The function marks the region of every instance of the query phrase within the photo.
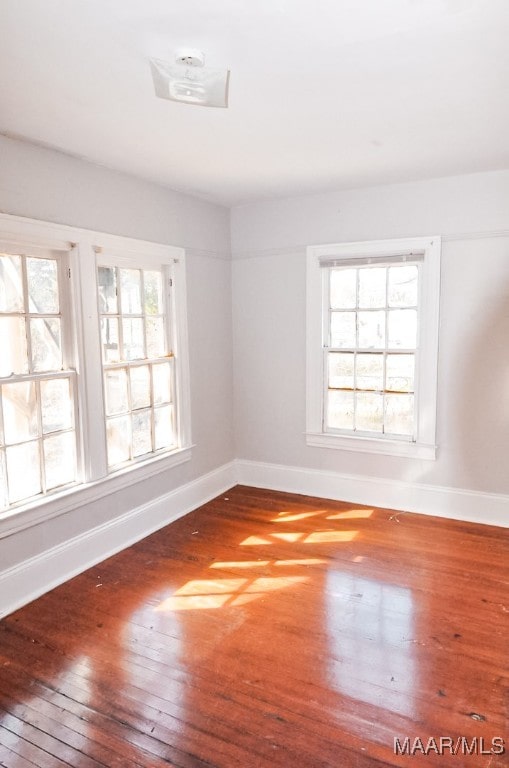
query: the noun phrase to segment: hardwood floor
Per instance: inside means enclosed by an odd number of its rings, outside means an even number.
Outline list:
[[[381,766],[423,766],[493,768],[509,764],[508,704],[509,536],[506,530],[238,486],[186,517],[69,582],[0,622],[0,764],[9,768],[117,767],[246,768],[377,768]],[[407,737],[412,756],[396,753]],[[459,754],[451,754],[450,737]]]

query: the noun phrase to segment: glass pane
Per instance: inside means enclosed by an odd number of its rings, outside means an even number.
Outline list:
[[[356,430],[363,431],[382,432],[383,428],[383,395],[359,392],[355,394],[356,400],[355,426]]]
[[[353,389],[354,385],[354,357],[353,353],[333,353],[328,354],[328,384],[329,388],[344,388]]]
[[[22,312],[24,308],[22,281],[21,260],[20,256],[12,255],[0,255],[0,312]]]
[[[172,406],[164,406],[154,410],[155,445],[155,450],[170,447],[175,444],[175,439],[173,425],[173,410]]]
[[[382,349],[385,345],[385,311],[380,311],[364,312],[360,311],[358,314],[358,324],[359,328],[358,335],[358,344],[359,348],[368,349]]]
[[[366,308],[386,307],[386,268],[374,267],[359,269],[359,307]]]
[[[150,376],[149,367],[144,365],[145,366],[133,366],[130,370],[131,404],[131,409],[137,409],[151,405],[150,394]]]
[[[123,343],[123,359],[127,360],[140,359],[145,358],[143,326],[143,319],[122,319]]]
[[[107,419],[107,441],[108,463],[110,467],[124,462],[130,460],[130,418],[126,416]]]
[[[120,361],[118,323],[118,319],[114,318],[101,318],[101,334],[103,361],[107,363]]]
[[[353,269],[339,269],[337,270],[331,270],[330,277],[330,296],[331,308],[336,309],[348,309],[356,307],[356,288],[357,270]]]
[[[19,374],[28,373],[27,345],[26,340],[25,319],[18,317],[0,317],[0,337],[1,341],[0,362],[0,377],[7,377],[13,374]]]
[[[44,451],[45,473],[46,489],[51,489],[75,481],[76,475],[75,436],[74,432],[70,432],[48,438],[44,440]]]
[[[42,421],[43,433],[48,433],[60,430],[68,429],[73,426],[73,411],[70,388],[70,383],[68,379],[54,379],[40,381]]]
[[[386,362],[386,389],[394,391],[407,392],[413,392],[414,388],[414,374],[415,360],[414,355],[401,354],[399,355],[394,355],[388,354]]]
[[[144,305],[146,314],[155,315],[163,314],[162,289],[162,273],[155,271],[143,271],[145,300]]]
[[[151,416],[151,411],[140,411],[132,414],[132,427],[133,455],[135,457],[152,452]]]
[[[358,353],[356,359],[356,388],[364,390],[383,390],[383,354],[362,354]]]
[[[418,267],[414,265],[412,266],[401,266],[389,268],[388,287],[388,306],[401,307],[417,306],[418,300]]]
[[[9,502],[14,503],[34,496],[41,492],[39,442],[31,442],[25,444],[11,447],[6,449],[7,469],[9,492]]]
[[[154,358],[164,356],[167,354],[165,339],[164,322],[163,318],[147,317],[146,320],[147,347],[147,356],[150,358]]]
[[[388,312],[388,344],[389,348],[393,348],[412,349],[416,348],[417,334],[417,314],[416,310],[393,310]]]
[[[170,364],[159,364],[152,366],[153,388],[154,404],[168,403],[171,402],[171,371]]]
[[[326,422],[328,428],[337,429],[353,429],[354,399],[353,393],[336,390],[328,390]]]
[[[351,312],[346,313],[340,312],[331,312],[331,338],[330,345],[334,348],[354,348],[356,345],[356,336],[355,313]]]
[[[107,416],[128,412],[127,373],[126,368],[119,369],[109,370],[104,372],[105,388],[106,412]]]
[[[98,267],[98,274],[99,302],[99,312],[102,314],[114,314],[118,312],[117,289],[116,269],[113,267]]]
[[[385,403],[386,407],[385,414],[385,432],[391,434],[413,436],[414,406],[414,395],[385,395]]]
[[[31,313],[48,314],[59,313],[58,281],[57,270],[57,262],[53,259],[41,259],[28,257],[26,260],[29,298],[29,309]]]
[[[141,314],[141,277],[140,270],[132,269],[120,269],[121,299],[122,314]]]
[[[30,325],[32,349],[32,366],[34,371],[38,372],[42,371],[61,370],[62,366],[61,335],[61,322],[59,318],[40,318],[30,320]]]
[[[37,437],[39,433],[35,381],[6,384],[2,385],[2,399],[5,443],[10,444],[17,443]]]

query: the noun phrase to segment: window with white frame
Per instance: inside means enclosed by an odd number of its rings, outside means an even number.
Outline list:
[[[95,496],[97,483],[107,483],[114,490],[190,459],[190,410],[184,253],[181,249],[0,214],[0,518],[20,512],[29,514],[43,505],[50,515],[76,500],[77,505]]]
[[[136,260],[119,265],[105,263],[101,258],[98,270],[99,303],[106,420],[108,466],[112,468],[147,455],[175,447],[177,440],[174,409],[174,356],[169,342],[171,330],[168,325],[170,296],[168,290],[171,279],[167,271],[160,268],[142,269]]]
[[[77,478],[76,453],[76,434],[74,413],[75,373],[70,346],[70,321],[65,309],[65,277],[67,266],[67,253],[12,245],[0,247],[0,334],[1,342],[0,365],[0,508],[75,482]]]
[[[308,252],[307,346],[307,444],[426,458],[435,458],[435,429],[440,258],[440,238],[436,237],[309,247]]]

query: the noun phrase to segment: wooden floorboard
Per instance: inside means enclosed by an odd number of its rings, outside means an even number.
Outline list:
[[[439,766],[443,768],[498,768],[509,764],[508,704],[509,534],[503,529],[238,486],[208,504],[58,588],[0,622],[0,766],[7,768],[241,768],[381,768],[385,766]],[[394,739],[402,745],[407,736],[415,754],[396,754]],[[493,738],[505,739],[506,752],[500,755],[500,743]]]

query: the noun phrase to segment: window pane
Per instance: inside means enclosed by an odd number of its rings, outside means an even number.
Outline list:
[[[98,274],[99,296],[99,312],[102,314],[114,314],[118,312],[117,289],[116,269],[113,267],[98,267]]]
[[[407,392],[413,392],[414,388],[414,372],[415,362],[414,355],[401,354],[399,355],[394,355],[388,354],[386,364],[386,389],[394,391]]]
[[[17,443],[37,437],[39,433],[35,382],[17,382],[19,383],[6,384],[2,385],[2,398],[5,442],[9,444]]]
[[[30,320],[30,324],[32,351],[32,367],[35,372],[62,370],[61,333],[61,322],[59,318],[39,318]]]
[[[8,486],[9,484],[9,502],[14,503],[34,496],[41,492],[39,442],[30,442],[25,444],[6,448]]]
[[[369,268],[359,269],[359,307],[366,308],[386,307],[386,268],[376,268]]]
[[[353,429],[354,399],[354,394],[350,392],[345,392],[337,390],[329,390],[327,402],[327,427],[334,429]]]
[[[328,386],[331,388],[344,388],[353,389],[354,385],[354,353],[333,353],[328,354]]]
[[[103,360],[105,362],[116,362],[120,361],[120,359],[118,325],[118,319],[114,318],[101,318],[101,333]]]
[[[29,298],[29,311],[33,313],[46,314],[59,313],[58,281],[57,270],[57,262],[53,259],[41,259],[28,257],[26,260]]]
[[[120,269],[121,298],[122,302],[122,314],[141,314],[141,278],[140,271],[135,269]]]
[[[71,428],[73,424],[73,412],[70,388],[70,383],[68,379],[54,379],[52,380],[45,380],[40,382],[42,421],[43,433],[46,434],[52,432]]]
[[[383,390],[383,354],[362,354],[358,353],[356,357],[356,388],[364,390]]]
[[[0,255],[0,312],[23,312],[24,308],[22,281],[21,260],[20,256],[12,255]]]
[[[413,435],[414,410],[414,395],[400,395],[386,395],[385,422],[385,431],[389,433],[409,436]]]
[[[358,335],[358,347],[364,349],[380,349],[385,347],[385,311],[380,311],[364,312],[360,311],[358,314],[358,324],[359,328]]]
[[[175,439],[173,425],[173,410],[172,406],[164,406],[159,408],[155,409],[154,414],[155,441],[155,450],[170,447],[175,444]]]
[[[165,337],[164,322],[163,318],[157,317],[146,317],[147,349],[147,357],[152,358],[161,357],[167,354]]]
[[[416,310],[393,310],[388,312],[388,346],[391,348],[413,349],[416,347],[417,335],[417,314]]]
[[[151,402],[150,395],[150,374],[148,366],[135,366],[131,367],[130,372],[131,402],[131,408],[134,409],[150,406]]]
[[[355,394],[356,400],[355,427],[358,430],[363,431],[382,432],[383,428],[383,395],[359,392]]]
[[[122,319],[123,345],[123,359],[127,360],[140,359],[145,358],[144,344],[143,319]]]
[[[126,416],[107,419],[107,441],[108,463],[110,467],[124,462],[130,460],[130,418]]]
[[[113,415],[121,413],[126,413],[128,410],[127,373],[126,369],[117,369],[105,371],[104,377],[105,381],[105,389],[106,415]]]
[[[162,290],[162,276],[160,272],[154,271],[143,271],[145,300],[144,304],[145,308],[145,313],[151,315],[159,315],[163,314]]]
[[[133,412],[132,420],[133,456],[137,457],[144,454],[152,452],[151,414],[151,410]]]
[[[340,269],[338,270],[332,270],[330,274],[330,298],[331,308],[336,309],[348,309],[356,307],[356,289],[357,271],[354,269]]]
[[[153,386],[154,404],[168,403],[171,402],[171,372],[170,363],[152,365]]]
[[[48,490],[75,481],[76,475],[75,438],[74,432],[70,432],[48,438],[44,440],[44,454],[46,487]]]
[[[1,341],[0,364],[0,377],[7,377],[13,374],[22,374],[28,372],[27,346],[26,340],[25,319],[16,317],[0,317],[0,337]]]
[[[332,348],[354,348],[356,343],[355,313],[351,312],[331,312],[331,339],[330,343]]]
[[[403,307],[416,306],[418,299],[418,267],[414,265],[401,267],[403,266],[389,268],[388,285],[388,302],[389,306],[398,307]]]

